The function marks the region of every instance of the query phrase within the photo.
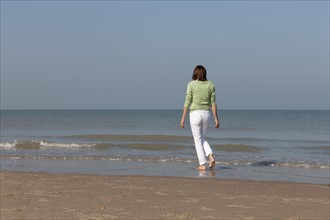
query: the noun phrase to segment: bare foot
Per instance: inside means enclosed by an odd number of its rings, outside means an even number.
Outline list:
[[[205,165],[200,165],[200,166],[196,168],[199,170],[206,170],[206,169]]]
[[[209,168],[214,168],[215,166],[215,160],[212,153],[211,155],[210,153],[209,158],[210,162],[209,163]]]

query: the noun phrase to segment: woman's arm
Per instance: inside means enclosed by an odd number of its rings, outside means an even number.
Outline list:
[[[181,129],[182,128],[184,128],[184,124],[186,115],[187,115],[188,109],[192,101],[192,91],[191,84],[190,82],[187,86],[187,90],[185,100],[182,116],[180,124]]]
[[[213,115],[215,122],[215,128],[219,128],[220,127],[220,123],[218,118],[217,109],[217,105],[216,104],[212,104],[212,109]]]
[[[182,114],[182,116],[180,124],[181,128],[184,128],[184,124],[186,116],[188,111],[188,107],[184,106]]]

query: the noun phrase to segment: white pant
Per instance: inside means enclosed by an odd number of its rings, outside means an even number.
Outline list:
[[[206,163],[206,159],[205,156],[208,156],[213,153],[211,148],[207,141],[205,139],[206,135],[210,122],[210,118],[211,116],[210,111],[200,110],[195,110],[190,112],[190,124],[194,140],[196,150],[199,162],[200,165],[204,165]]]

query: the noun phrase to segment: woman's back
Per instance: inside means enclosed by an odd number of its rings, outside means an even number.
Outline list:
[[[215,88],[214,84],[210,81],[205,81],[193,80],[188,84],[187,89],[186,100],[185,105],[187,108],[190,104],[190,110],[209,110],[211,105],[215,103],[216,102],[215,97]]]

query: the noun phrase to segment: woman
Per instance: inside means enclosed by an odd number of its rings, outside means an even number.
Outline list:
[[[216,128],[220,127],[217,111],[215,88],[214,84],[210,81],[208,81],[206,76],[207,74],[206,68],[201,65],[197,65],[194,70],[192,77],[192,81],[188,83],[186,96],[181,120],[180,125],[183,128],[188,109],[190,106],[190,123],[195,145],[196,150],[199,162],[199,167],[196,169],[202,170],[207,169],[205,165],[206,161],[205,155],[209,158],[209,168],[215,167],[215,161],[211,147],[205,139],[206,135],[210,122],[210,106],[212,110]]]

